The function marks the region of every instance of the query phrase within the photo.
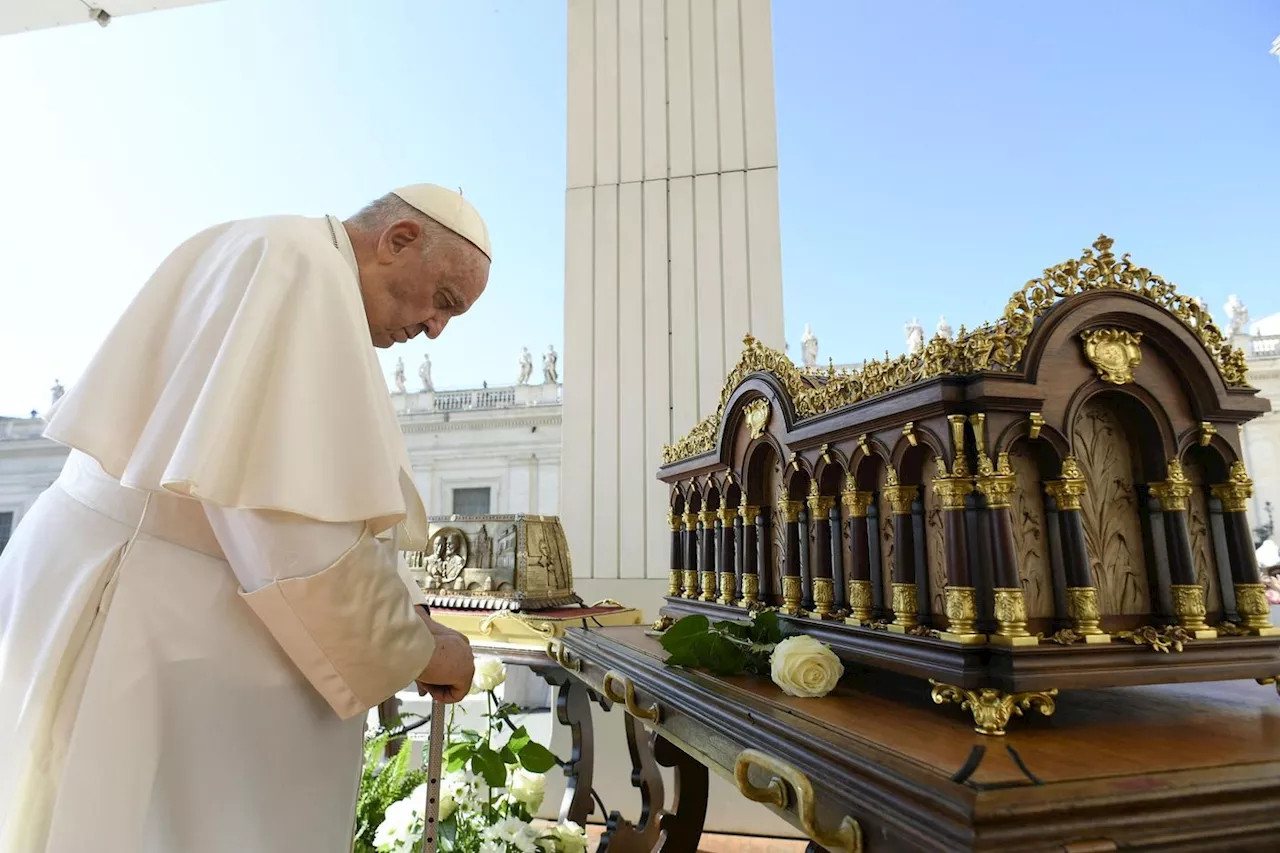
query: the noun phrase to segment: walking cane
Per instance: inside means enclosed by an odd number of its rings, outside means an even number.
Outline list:
[[[427,773],[426,796],[423,813],[424,818],[423,853],[436,853],[438,842],[438,816],[446,713],[444,704],[433,698],[432,703],[429,736],[427,752]]]

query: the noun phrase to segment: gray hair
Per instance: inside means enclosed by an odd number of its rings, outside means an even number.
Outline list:
[[[425,239],[423,249],[425,253],[442,239],[446,239],[454,233],[393,193],[388,193],[367,205],[351,217],[348,221],[360,229],[377,233],[400,220],[412,220],[423,226]]]

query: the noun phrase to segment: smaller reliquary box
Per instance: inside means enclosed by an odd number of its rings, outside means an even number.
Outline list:
[[[428,604],[435,607],[523,611],[532,611],[581,604],[574,592],[571,562],[563,530],[557,516],[516,515],[431,516],[427,550],[406,555],[411,574],[425,592]]]
[[[919,343],[910,354],[866,362],[859,370],[803,369],[750,337],[713,414],[665,451],[659,478],[670,486],[670,582],[665,617],[697,613],[723,618],[768,606],[851,661],[933,681],[933,700],[1001,710],[1036,707],[1049,714],[1058,689],[1240,678],[1274,681],[1280,673],[1280,638],[1271,623],[1245,511],[1253,487],[1242,456],[1239,427],[1270,408],[1247,383],[1244,354],[1225,339],[1200,301],[1181,295],[1162,278],[1111,251],[1112,241],[1104,236],[1080,257],[1051,268],[1013,294],[998,321]]]

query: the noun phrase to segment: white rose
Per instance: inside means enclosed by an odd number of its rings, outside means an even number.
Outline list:
[[[809,698],[824,696],[836,686],[844,671],[841,661],[826,645],[807,635],[799,635],[785,639],[777,645],[771,656],[771,678],[787,694],[794,697]]]
[[[505,667],[499,658],[488,656],[476,656],[475,661],[475,668],[470,693],[474,694],[487,692],[494,689],[505,681],[506,675]]]
[[[588,842],[585,830],[573,821],[567,821],[555,826],[552,831],[559,853],[586,853]]]
[[[420,830],[422,817],[418,808],[425,797],[425,786],[421,786],[408,797],[388,806],[384,814],[384,819],[375,833],[374,845],[377,850],[389,853],[396,853]]]
[[[530,772],[522,768],[517,768],[512,772],[508,787],[509,793],[516,800],[526,806],[530,813],[535,813],[540,807],[545,796],[546,778],[544,774]]]

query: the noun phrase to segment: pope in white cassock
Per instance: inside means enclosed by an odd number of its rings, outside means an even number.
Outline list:
[[[219,224],[177,247],[137,295],[82,376],[53,409],[45,435],[73,448],[62,474],[26,514],[0,559],[0,852],[5,853],[339,853],[350,849],[364,725],[368,710],[411,683],[447,703],[465,696],[474,664],[465,638],[433,622],[397,553],[424,546],[425,512],[411,480],[405,447],[374,349],[424,333],[432,339],[479,298],[487,282],[491,253],[484,220],[459,193],[419,184],[387,195],[350,219],[278,217]]]

